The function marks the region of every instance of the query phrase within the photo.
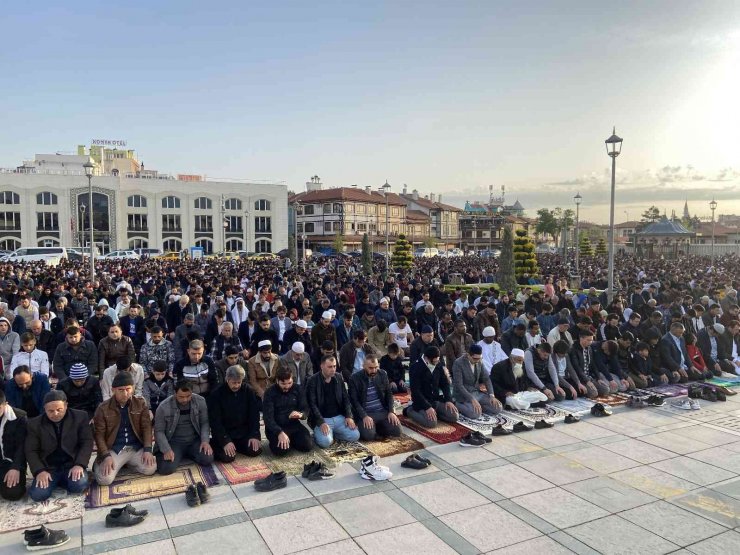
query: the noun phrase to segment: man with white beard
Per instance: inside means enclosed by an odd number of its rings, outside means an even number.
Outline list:
[[[477,343],[482,349],[482,363],[484,371],[490,375],[492,367],[499,362],[507,359],[505,352],[501,349],[500,343],[495,340],[496,331],[492,326],[487,326],[482,331],[482,339]]]
[[[518,393],[530,390],[534,390],[526,375],[524,367],[524,351],[517,348],[513,349],[509,357],[499,362],[492,367],[490,376],[496,398],[506,407],[508,397],[513,397]],[[509,406],[514,406],[510,402]]]

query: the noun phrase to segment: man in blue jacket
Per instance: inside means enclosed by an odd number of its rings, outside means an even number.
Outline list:
[[[13,372],[13,378],[7,382],[6,389],[6,396],[8,404],[12,407],[22,409],[30,419],[43,413],[43,401],[44,397],[50,390],[50,385],[46,375],[39,373],[32,373],[27,365],[22,365],[15,368]]]
[[[683,334],[685,330],[684,325],[679,322],[674,322],[670,327],[670,331],[663,336],[659,344],[662,366],[673,372],[678,372],[680,376],[680,382],[683,383],[690,380],[701,380],[712,377],[711,371],[707,371],[707,376],[692,364],[691,359],[689,358]]]

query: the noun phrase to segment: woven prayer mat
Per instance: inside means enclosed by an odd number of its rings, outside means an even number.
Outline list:
[[[662,384],[664,385],[655,386],[647,389],[651,391],[651,392],[660,394],[666,397],[676,397],[683,396],[688,394],[688,384]]]
[[[324,450],[325,455],[335,466],[347,462],[352,462],[363,459],[372,454],[366,446],[358,442],[341,442],[337,441],[333,444]]]
[[[312,451],[306,452],[302,452],[291,449],[287,455],[280,457],[272,455],[264,442],[263,444],[263,452],[262,457],[264,458],[269,469],[274,472],[284,471],[287,475],[299,475],[304,471],[304,466],[314,461],[318,462],[322,462],[328,465],[331,463],[323,450],[315,446]]]
[[[732,388],[740,388],[740,376],[738,381],[731,381],[726,378],[720,377],[714,377],[703,383],[714,385],[727,387]]]
[[[531,407],[527,409],[520,410],[510,409],[503,411],[503,414],[515,421],[519,421],[523,420],[532,423],[543,419],[549,422],[563,421],[567,413],[562,410],[550,405],[546,405],[541,407]]]
[[[135,475],[119,475],[115,481],[109,486],[102,486],[93,481],[84,503],[87,508],[93,508],[111,505],[125,504],[145,499],[170,495],[184,492],[189,485],[194,485],[198,482],[202,482],[208,487],[215,485],[219,482],[214,469],[211,465],[205,466],[191,464],[178,467],[173,474],[165,476],[155,474],[151,476]]]
[[[570,414],[581,415],[589,414],[591,409],[595,405],[594,401],[584,398],[578,398],[573,400],[555,401],[547,403],[551,406]]]
[[[248,457],[238,453],[234,462],[228,463],[216,462],[216,465],[227,482],[232,485],[250,482],[266,477],[272,473],[272,469],[268,466],[266,457],[262,455],[255,457]]]
[[[424,448],[423,444],[417,440],[407,435],[402,433],[400,437],[391,437],[380,440],[363,442],[363,445],[372,453],[382,458],[413,451],[419,450]]]
[[[396,400],[403,405],[408,405],[411,401],[411,395],[409,391],[402,393],[397,393],[393,394],[394,399]]]
[[[401,415],[399,418],[404,426],[439,444],[445,444],[454,442],[469,434],[470,430],[458,424],[449,423],[439,420],[434,428],[426,428],[416,423],[410,418]]]
[[[42,502],[34,502],[28,496],[21,500],[12,502],[3,500],[0,504],[0,533],[24,529],[35,528],[43,524],[48,524],[81,518],[84,513],[85,497],[79,494],[70,495],[57,488],[51,498]]]
[[[471,419],[461,414],[459,416],[457,423],[473,431],[478,431],[486,435],[490,435],[492,429],[497,426],[501,425],[505,428],[511,428],[517,421],[501,413],[494,415],[489,415],[484,413],[478,419]]]
[[[595,403],[599,403],[608,405],[612,407],[616,406],[627,405],[630,396],[619,393],[614,394],[609,394],[597,397],[597,398],[591,400]]]

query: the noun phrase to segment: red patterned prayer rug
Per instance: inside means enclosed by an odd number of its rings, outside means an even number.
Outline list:
[[[404,426],[440,444],[446,444],[458,441],[463,437],[470,433],[470,430],[458,424],[449,423],[439,420],[434,428],[426,428],[418,424],[411,419],[401,415],[399,418]]]

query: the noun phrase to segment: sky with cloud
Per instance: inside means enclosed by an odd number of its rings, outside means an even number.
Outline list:
[[[734,0],[626,1],[608,4],[574,0],[513,2],[419,0],[362,2],[351,0],[205,3],[193,0],[128,1],[125,8],[73,0],[63,3],[42,1],[4,5],[0,74],[4,75],[0,166],[12,167],[40,152],[70,151],[94,138],[126,139],[150,168],[173,173],[198,173],[216,177],[281,180],[297,191],[315,173],[328,186],[382,184],[387,179],[397,192],[404,184],[455,203],[487,197],[488,186],[506,186],[508,200],[519,198],[532,214],[539,206],[568,206],[577,191],[583,196],[582,217],[602,223],[608,220],[610,169],[603,143],[614,127],[625,143],[617,163],[617,219],[634,218],[651,204],[680,212],[687,198],[692,212],[709,215],[708,202],[716,196],[720,213],[740,213],[740,3]]]

